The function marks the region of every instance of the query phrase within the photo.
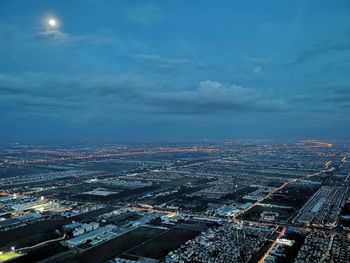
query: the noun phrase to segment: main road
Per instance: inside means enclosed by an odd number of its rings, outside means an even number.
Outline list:
[[[320,171],[312,174],[309,174],[297,179],[291,179],[285,182],[279,187],[270,192],[265,196],[253,203],[245,209],[244,209],[232,216],[232,221],[234,221],[238,218],[237,217],[245,213],[261,203],[270,197],[277,192],[283,189],[287,186],[293,183],[307,179],[311,178],[312,177],[317,176],[323,173],[328,172],[332,170],[332,168],[327,168],[325,169]]]

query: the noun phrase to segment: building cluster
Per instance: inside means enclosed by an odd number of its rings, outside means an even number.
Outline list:
[[[275,187],[271,187],[262,185],[251,185],[251,187],[254,187],[259,188],[253,192],[250,193],[244,196],[244,199],[256,201],[261,199],[271,192],[272,192],[277,189]]]
[[[100,209],[106,207],[106,205],[100,204],[82,204],[74,202],[68,201],[66,201],[64,202],[68,204],[71,209],[61,213],[61,215],[67,218],[69,218],[77,216]]]
[[[64,203],[64,202],[52,200],[47,199],[42,196],[40,197],[36,197],[24,195],[11,194],[0,198],[0,230],[7,230],[18,227],[23,226],[27,224],[32,223],[38,220],[44,219],[45,215],[60,214],[69,209]]]
[[[279,213],[278,212],[268,211],[264,211],[260,214],[260,218],[264,221],[274,221],[279,217]]]
[[[338,216],[344,204],[347,200],[349,193],[349,186],[322,186],[306,203],[299,212],[293,221],[300,224],[307,225],[320,226],[335,227],[337,223]]]
[[[313,232],[307,235],[303,245],[299,251],[297,257],[295,261],[297,263],[321,262],[336,263],[343,263],[350,262],[350,237],[342,233],[335,234],[331,233],[322,232]]]
[[[71,231],[73,236],[78,236],[85,233],[89,232],[98,228],[99,228],[99,224],[98,222],[84,223],[77,222],[73,222],[73,223],[66,225],[63,228],[66,230]]]
[[[229,204],[223,204],[225,205],[220,204],[210,203],[208,204],[207,213],[213,215],[220,217],[227,217],[229,218],[238,214],[239,214],[252,204],[251,202],[240,203],[238,202],[233,202]]]
[[[230,223],[226,223],[217,228],[212,228],[204,232],[195,238],[186,242],[180,248],[170,252],[165,258],[165,262],[171,263],[172,262],[220,262],[224,263],[229,262],[247,262],[263,243],[272,231],[269,227],[255,227],[238,225]]]
[[[99,255],[106,252],[105,261],[130,263],[143,260],[173,262],[279,262],[294,253],[293,258],[297,255],[296,262],[349,262],[349,238],[343,233],[349,204],[344,205],[349,195],[349,161],[338,161],[345,148],[332,149],[310,142],[280,144],[266,141],[229,141],[223,143],[198,146],[183,143],[167,146],[147,144],[125,146],[117,145],[87,145],[81,148],[77,146],[48,149],[31,149],[20,157],[17,151],[4,154],[6,161],[0,161],[0,232],[10,240],[7,250],[14,244],[14,251],[26,247],[47,242],[65,252],[51,255],[58,262],[72,262],[75,258],[90,254]],[[14,232],[21,232],[21,227],[29,224],[38,231],[24,235],[21,239],[11,235],[10,229],[20,227]],[[127,245],[124,251],[117,244],[119,239]],[[300,231],[303,235],[289,235],[289,231]],[[28,255],[23,252],[23,263]],[[294,228],[302,225],[308,228]],[[39,254],[35,247],[32,252]]]
[[[114,177],[111,178],[99,179],[88,180],[87,182],[97,183],[102,184],[109,186],[114,186],[124,188],[131,189],[147,187],[153,186],[151,185],[154,183],[147,181],[134,180],[128,179],[129,180],[123,179],[125,180]]]
[[[133,180],[145,181],[149,182],[149,181],[157,183],[170,181],[183,178],[184,176],[188,176],[191,175],[187,173],[173,168],[168,168],[170,169],[155,169],[149,170],[146,172],[132,173],[125,176],[118,177],[121,179],[128,180],[134,179]]]
[[[244,187],[242,184],[238,184],[238,183],[231,179],[226,180],[222,177],[221,179],[214,181],[209,184],[210,186],[202,190],[201,190],[189,195],[189,196],[198,197],[204,197],[214,199],[218,199],[226,195],[231,194],[236,192]]]
[[[36,174],[11,177],[10,178],[6,177],[2,178],[0,176],[0,187],[8,185],[12,185],[17,184],[22,185],[25,183],[36,183],[38,182],[51,180],[56,179],[54,180],[72,177],[82,177],[94,175],[98,173],[99,172],[94,171],[72,170],[67,170],[65,171],[54,172],[40,173]]]
[[[84,244],[88,242],[92,245],[95,245],[104,241],[109,240],[117,235],[117,233],[115,230],[118,228],[114,225],[107,225],[102,227],[98,227],[88,224],[87,223],[86,229],[82,226],[77,227],[73,231],[73,235],[75,232],[76,236],[70,239],[63,241],[63,245],[64,244],[69,247],[76,247],[80,245]],[[90,230],[91,231],[83,232],[86,230]],[[95,227],[95,230],[93,230],[93,227]]]
[[[42,216],[40,213],[34,212],[29,212],[24,215],[20,216],[16,216],[8,218],[4,218],[0,217],[0,230],[7,230],[13,228],[14,228],[25,225],[29,223],[33,222],[42,218]]]
[[[274,263],[288,261],[289,263],[289,258],[286,257],[286,248],[288,247],[292,247],[295,243],[295,241],[293,240],[282,238],[277,238],[276,243],[276,244],[272,249],[268,255],[265,259],[264,263]]]
[[[137,218],[133,220],[128,220],[125,222],[123,222],[125,219],[130,218],[136,215],[136,213],[128,210],[129,209],[121,209],[106,213],[102,215],[97,218],[99,222],[94,221],[89,223],[73,222],[69,224],[63,226],[65,233],[72,237],[62,242],[66,246],[72,248],[77,247],[85,245],[90,247],[111,239],[118,236],[137,228],[138,227],[147,223],[160,215],[153,213],[139,213]]]
[[[81,194],[85,195],[100,196],[104,197],[116,194],[120,192],[121,191],[115,190],[111,191],[111,190],[104,188],[97,188],[90,191],[84,192]]]

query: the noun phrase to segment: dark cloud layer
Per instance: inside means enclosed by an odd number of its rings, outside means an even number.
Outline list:
[[[164,90],[161,83],[153,82],[148,82],[134,76],[92,75],[82,75],[78,76],[49,78],[45,75],[37,74],[27,74],[20,76],[12,76],[0,75],[1,88],[0,92],[3,96],[3,103],[16,104],[26,99],[26,105],[45,109],[48,104],[52,108],[56,107],[63,108],[83,108],[87,105],[94,106],[102,106],[107,104],[111,106],[124,104],[126,111],[135,108],[143,112],[178,114],[212,113],[226,111],[232,112],[257,111],[271,111],[282,110],[285,106],[284,102],[279,99],[270,98],[251,88],[247,88],[237,85],[224,85],[218,82],[208,80],[202,81],[195,87],[191,89],[173,88],[174,91]]]

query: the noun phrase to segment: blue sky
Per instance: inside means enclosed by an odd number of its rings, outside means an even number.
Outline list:
[[[349,139],[350,123],[350,2],[346,0],[260,1],[120,1],[86,0],[82,1],[0,0],[0,140],[78,140],[86,138],[96,140],[138,140],[260,138],[292,139],[307,138]],[[58,24],[55,28],[47,25],[50,18],[55,18]]]

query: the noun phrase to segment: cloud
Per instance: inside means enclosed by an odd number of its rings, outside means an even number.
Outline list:
[[[253,56],[241,55],[239,57],[239,62],[240,62],[239,66],[239,70],[243,72],[247,76],[254,78],[258,75],[261,75],[265,66],[271,63],[271,58],[257,57]]]
[[[340,105],[341,106],[345,104],[349,105],[350,103],[350,89],[348,85],[344,85],[346,86],[337,86],[329,87],[327,96],[324,96],[321,101],[330,102],[336,105]]]
[[[196,59],[193,60],[188,58],[180,57],[175,57],[165,56],[154,54],[139,54],[133,54],[128,56],[134,61],[130,61],[143,69],[161,76],[164,79],[170,76],[176,76],[177,80],[179,80],[177,76],[180,76],[185,78],[189,71],[191,71],[193,76],[196,74],[204,75],[204,70],[216,70],[214,65],[209,66],[201,62]]]
[[[240,57],[239,57],[242,62],[244,62],[252,64],[260,64],[265,65],[269,63],[270,61],[271,60],[263,57],[259,57],[244,55],[240,55]]]
[[[297,63],[301,63],[310,61],[322,55],[324,55],[330,52],[342,52],[349,51],[350,49],[350,36],[346,35],[338,38],[311,44],[303,51],[294,58],[291,62],[292,64]]]
[[[27,73],[26,74],[16,75],[8,75],[0,74],[0,93],[7,95],[22,95],[32,97],[41,97],[63,99],[81,96],[85,97],[89,96],[98,97],[106,97],[113,95],[132,94],[142,88],[144,82],[140,83],[137,77],[125,76],[118,76],[103,74],[81,74],[70,76],[65,76],[59,75],[53,76],[49,76],[45,74]]]
[[[258,74],[260,74],[262,71],[262,67],[260,66],[255,66],[253,69],[254,72]]]
[[[63,111],[91,112],[95,110],[103,114],[119,111],[147,113],[152,114],[156,113],[167,114],[186,114],[255,111],[277,111],[285,109],[285,102],[260,93],[257,90],[236,85],[224,84],[209,80],[201,81],[197,87],[192,89],[179,89],[174,86],[164,88],[161,82],[148,81],[137,76],[93,75],[60,76],[50,77],[43,74],[28,73],[21,75],[0,75],[0,88],[2,111],[6,111],[8,107],[17,110],[30,108],[34,111],[46,111],[50,113],[57,111]]]
[[[27,73],[25,74],[0,74],[0,105],[1,111],[5,111],[13,109],[25,111],[29,108],[33,110],[43,111],[47,110],[48,112],[57,110],[63,112],[73,110],[80,112],[91,112],[97,107],[102,111],[111,109],[129,110],[127,105],[135,105],[135,109],[139,108],[136,104],[150,89],[151,84],[144,80],[141,81],[137,76],[118,76],[103,74],[100,75],[96,74],[82,74],[70,76],[56,75],[58,76],[49,76],[45,74]]]
[[[36,36],[37,38],[50,39],[59,40],[63,41],[68,40],[69,35],[68,34],[58,30],[45,30],[47,31],[39,32]]]
[[[136,54],[131,56],[133,58],[146,61],[153,62],[163,63],[170,64],[187,64],[191,63],[191,60],[187,59],[180,59],[165,57],[153,54]]]
[[[156,106],[161,108],[164,112],[179,113],[206,113],[229,112],[236,111],[240,112],[249,111],[269,111],[282,110],[285,106],[282,100],[268,99],[254,89],[250,88],[244,88],[238,85],[224,85],[218,82],[209,80],[200,81],[198,88],[193,90],[189,90],[156,94],[152,99],[152,101]]]
[[[59,30],[52,30],[51,29],[35,34],[33,40],[49,40],[56,44],[71,45],[77,45],[81,44],[88,45],[113,45],[117,44],[121,42],[120,38],[114,35],[104,34],[77,35],[69,34]]]
[[[156,21],[160,21],[161,19],[161,12],[160,14],[161,9],[157,6],[153,4],[143,4],[145,5],[141,5],[130,8],[126,10],[125,14],[127,18],[133,21],[144,24],[148,24]]]
[[[332,83],[328,83],[318,84],[311,85],[303,90],[303,93],[297,94],[289,97],[288,104],[295,105],[293,106],[301,111],[316,112],[321,112],[326,113],[337,112],[344,116],[343,109],[348,107],[350,104],[350,90],[348,85],[336,82]],[[317,90],[317,92],[314,91]]]

